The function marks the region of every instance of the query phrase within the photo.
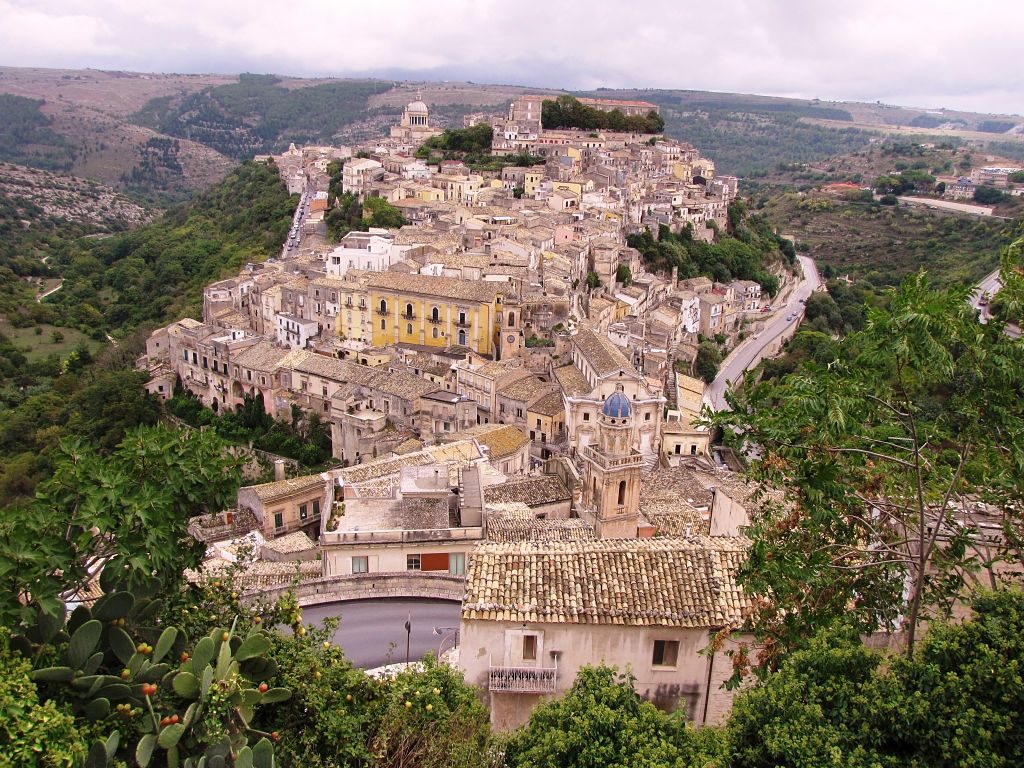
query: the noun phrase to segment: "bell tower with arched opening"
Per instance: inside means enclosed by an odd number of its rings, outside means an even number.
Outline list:
[[[593,525],[599,538],[636,538],[639,519],[639,501],[641,476],[644,464],[643,455],[631,448],[633,408],[620,384],[604,403],[599,418],[597,444],[583,447],[580,452],[584,462],[584,490],[581,516]]]

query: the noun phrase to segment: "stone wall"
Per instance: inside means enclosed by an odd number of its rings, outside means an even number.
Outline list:
[[[289,591],[294,591],[300,604],[304,606],[340,601],[391,598],[423,598],[449,600],[461,602],[465,593],[465,577],[446,574],[430,574],[413,572],[355,574],[308,580],[302,582],[296,586],[288,585],[247,593],[246,597],[253,598],[258,596],[271,602]]]

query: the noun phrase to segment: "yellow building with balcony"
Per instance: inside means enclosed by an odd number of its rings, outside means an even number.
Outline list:
[[[346,279],[340,283],[338,292],[339,296],[338,313],[335,325],[336,334],[341,338],[370,343],[368,331],[371,327],[372,314],[368,291],[364,284],[365,280],[352,274],[352,279]]]
[[[503,284],[415,274],[384,272],[372,276],[367,284],[371,309],[372,345],[380,347],[397,344],[414,344],[442,349],[452,345],[463,345],[484,356],[496,357],[500,349],[499,333],[503,319],[502,294]],[[516,328],[514,317],[511,325]]]

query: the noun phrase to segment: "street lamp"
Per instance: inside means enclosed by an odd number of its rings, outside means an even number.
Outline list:
[[[457,645],[458,641],[459,627],[444,627],[434,626],[431,633],[442,638],[438,646],[437,657],[440,658],[441,654],[441,650],[446,639],[449,634],[454,632],[454,645]]]

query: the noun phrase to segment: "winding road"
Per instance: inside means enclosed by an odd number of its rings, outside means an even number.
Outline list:
[[[999,269],[997,268],[980,281],[971,296],[970,302],[972,307],[978,312],[979,322],[986,323],[991,317],[988,304],[982,305],[981,301],[983,295],[987,294],[990,299],[1003,287],[999,277]],[[1005,328],[1006,335],[1012,338],[1017,339],[1021,337],[1021,330],[1017,325],[1007,324]]]
[[[714,381],[705,388],[704,398],[706,403],[716,411],[727,407],[724,396],[731,382],[738,381],[747,370],[759,362],[766,348],[774,342],[794,323],[799,323],[803,316],[805,307],[803,303],[822,283],[813,260],[806,256],[797,256],[803,271],[803,277],[793,291],[787,304],[776,309],[762,330],[739,344],[724,360]]]
[[[370,669],[392,663],[405,662],[406,644],[405,622],[410,619],[411,627],[410,660],[419,660],[430,650],[436,654],[440,643],[446,651],[453,646],[454,629],[458,627],[461,607],[459,602],[436,600],[395,598],[339,602],[303,607],[303,620],[321,623],[324,618],[336,616],[342,618],[333,639],[355,666]],[[439,636],[432,633],[434,627],[449,628]]]

